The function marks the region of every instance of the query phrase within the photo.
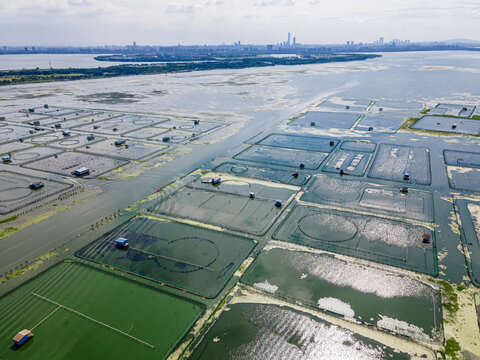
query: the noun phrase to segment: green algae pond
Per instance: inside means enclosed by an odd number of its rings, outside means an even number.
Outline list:
[[[59,264],[0,299],[0,317],[2,321],[0,329],[0,358],[9,359],[101,359],[138,359],[165,358],[196,320],[203,311],[202,305],[152,289],[143,285],[114,276],[78,263],[67,262]],[[20,348],[14,348],[12,339],[15,334],[24,329],[32,330],[34,336]]]

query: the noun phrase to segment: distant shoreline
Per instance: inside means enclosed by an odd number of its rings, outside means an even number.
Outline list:
[[[107,67],[88,68],[34,69],[4,70],[0,72],[0,86],[17,85],[22,84],[77,80],[107,78],[122,76],[137,75],[148,75],[208,70],[225,69],[239,69],[282,65],[286,66],[315,64],[335,62],[360,61],[380,57],[383,55],[371,54],[319,54],[303,57],[287,57],[283,58],[273,57],[249,57],[218,59],[200,62],[196,61],[185,61],[171,62],[159,64],[139,65],[118,65]]]
[[[181,54],[157,53],[144,53],[130,54],[126,53],[97,55],[93,59],[101,62],[132,63],[138,62],[147,63],[190,62],[207,62],[216,61],[220,58],[233,58],[234,56],[223,56],[212,54],[203,54],[191,53]],[[344,53],[351,55],[355,54],[374,53],[413,52],[432,51],[480,51],[480,48],[454,48],[443,46],[431,47],[419,47],[421,46],[399,48],[384,46],[380,47],[347,49],[342,50],[338,49],[325,53],[325,55],[332,54],[340,55]],[[310,56],[318,56],[323,54],[321,53],[311,55],[303,49],[287,49],[284,51],[279,51],[265,54],[260,52],[256,54],[256,58],[277,58],[275,54],[283,54],[282,58],[287,58],[291,59],[296,57],[303,58]],[[241,56],[236,57],[241,59]]]

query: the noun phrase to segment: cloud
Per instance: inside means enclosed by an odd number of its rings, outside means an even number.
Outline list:
[[[68,4],[74,6],[91,6],[94,4],[88,0],[68,0]]]
[[[283,6],[291,6],[295,5],[294,1],[292,0],[269,0],[267,1],[263,1],[254,3],[255,6],[260,7],[264,7]]]
[[[197,10],[196,9],[193,5],[173,4],[169,4],[166,8],[165,13],[170,14],[193,13]]]
[[[478,8],[474,8],[471,12],[471,15],[475,17],[480,17],[480,7],[476,7]]]
[[[205,4],[205,6],[220,6],[225,4],[224,1],[220,0],[216,0],[218,1],[207,1]]]
[[[284,42],[287,32],[291,32],[302,43],[342,43],[349,39],[358,42],[372,41],[380,36],[390,39],[395,38],[418,40],[444,40],[452,38],[465,38],[478,37],[476,30],[480,16],[479,0],[330,0],[134,0],[0,0],[0,21],[1,45],[29,44],[34,45],[63,45],[130,44],[133,40],[143,44],[167,45],[180,43],[185,44],[207,44],[232,43],[239,40],[244,44]]]

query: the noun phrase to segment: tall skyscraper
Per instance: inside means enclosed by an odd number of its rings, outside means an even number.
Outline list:
[[[382,46],[384,45],[384,37],[380,37],[378,43],[381,47]]]
[[[296,38],[294,35],[293,40],[293,45],[297,44],[296,43]]]
[[[288,35],[287,46],[291,45],[290,44],[290,40],[291,36],[290,32],[288,32]]]

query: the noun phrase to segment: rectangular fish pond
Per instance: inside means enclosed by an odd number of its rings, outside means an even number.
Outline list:
[[[233,157],[236,159],[282,166],[286,166],[295,168],[299,168],[303,162],[305,169],[317,170],[327,157],[328,153],[306,151],[289,149],[275,147],[259,146],[255,145],[246,149]]]
[[[396,181],[408,184],[412,184],[431,185],[430,155],[430,150],[426,148],[401,145],[387,144],[381,144],[377,152],[373,163],[367,177],[385,180]],[[408,174],[408,179],[404,179],[406,174]]]
[[[0,334],[0,357],[6,359],[52,359],[164,359],[184,336],[203,311],[202,305],[148,287],[75,262],[65,262],[57,265],[0,299]],[[33,332],[34,336],[20,348],[16,349],[12,346],[12,337],[19,331],[26,328]]]
[[[202,190],[189,187],[185,187],[176,192],[163,200],[154,200],[152,204],[148,206],[148,211],[155,213],[164,214],[176,217],[189,219],[222,227],[244,233],[261,236],[266,233],[273,223],[280,215],[286,206],[286,201],[279,206],[275,206],[276,200],[266,199],[260,197],[250,198],[249,193],[244,193],[248,190],[242,190],[241,187],[235,187],[239,192],[238,194],[230,193],[226,193],[214,190]],[[288,194],[277,184],[274,184],[278,187],[262,190],[280,196]],[[295,192],[291,192],[290,201]],[[215,186],[210,184],[209,187]]]
[[[220,291],[255,245],[254,240],[158,218],[139,216],[104,235],[100,238],[76,252],[76,256],[127,271],[145,278],[164,283],[206,297],[215,297]],[[115,246],[115,240],[120,237],[126,238],[128,242],[128,248],[122,249]]]
[[[310,179],[311,175],[299,171],[299,175],[296,177],[292,175],[292,171],[281,169],[277,169],[270,167],[260,167],[241,163],[225,162],[214,168],[214,171],[232,174],[238,176],[270,181],[294,185],[301,186],[305,184]]]
[[[434,218],[433,203],[433,197],[432,192],[415,189],[408,187],[408,192],[401,192],[402,186],[393,186],[376,184],[343,178],[335,178],[322,175],[316,175],[300,198],[303,201],[334,206],[350,209],[364,211],[402,218],[410,219],[429,222],[433,222]]]
[[[242,282],[279,297],[301,302],[356,322],[417,340],[432,342],[443,342],[442,329],[442,315],[440,291],[430,285],[405,276],[360,264],[328,253],[315,253],[286,248],[283,244],[277,247],[273,243],[267,245],[242,277]]]
[[[431,275],[438,274],[437,256],[434,232],[428,228],[411,224],[374,217],[317,208],[313,206],[297,205],[290,213],[274,235],[275,239],[294,243],[350,256]],[[423,239],[425,235],[429,237],[429,243],[424,243]]]
[[[223,312],[190,357],[191,360],[227,360],[242,359],[246,360],[267,359],[278,360],[339,359],[360,359],[364,360],[381,359],[403,360],[412,358],[409,354],[398,351],[386,345],[353,332],[338,325],[332,324],[307,313],[301,312],[289,307],[271,304],[255,303],[237,303],[229,306],[229,310]]]

